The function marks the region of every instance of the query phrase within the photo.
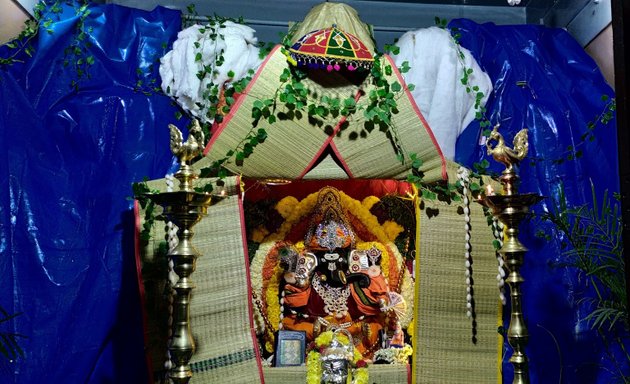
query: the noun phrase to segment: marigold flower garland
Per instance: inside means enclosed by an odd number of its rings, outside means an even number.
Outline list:
[[[283,244],[278,242],[262,243],[257,252],[250,265],[252,290],[254,295],[254,317],[257,333],[261,334],[266,331],[266,340],[265,347],[269,352],[273,352],[274,337],[274,333],[279,322],[275,320],[270,320],[269,313],[278,320],[280,311],[277,297],[279,288],[279,282],[281,271],[277,262],[277,249]]]
[[[409,330],[413,319],[414,309],[413,311],[414,303],[414,282],[411,277],[411,274],[405,269],[403,274],[401,278],[402,282],[400,288],[400,293],[407,304],[407,309],[405,315],[398,317],[402,327]]]
[[[272,325],[276,324],[279,325],[280,321],[280,306],[278,298],[279,296],[279,284],[282,273],[282,269],[278,263],[274,269],[274,272],[270,280],[265,293],[265,297],[267,305],[267,317]],[[273,334],[271,340],[266,342],[266,347],[269,352],[273,351]]]
[[[333,331],[326,331],[317,337],[314,342],[315,348],[308,353],[306,361],[307,363],[307,384],[320,384],[321,382],[322,371],[320,359],[321,352],[332,343]],[[353,384],[368,384],[369,380],[369,373],[367,368],[367,364],[360,352],[355,347],[352,364],[355,368],[353,371]],[[335,337],[344,345],[348,345],[349,341],[346,336],[337,334]]]
[[[287,198],[283,199],[278,203],[282,208],[284,214],[289,214],[276,233],[269,235],[266,240],[271,241],[283,240],[292,227],[296,224],[307,214],[311,212],[317,202],[318,197],[318,193],[312,193],[297,204],[289,213],[284,211],[289,211],[288,205],[289,206],[293,205],[291,199]],[[282,206],[284,200],[288,207],[282,207]],[[278,205],[276,207],[278,210]]]
[[[388,220],[384,222],[382,226],[387,236],[390,241],[394,241],[398,236],[400,233],[404,231],[404,228],[399,224],[394,221],[390,220]]]
[[[283,218],[287,219],[291,214],[299,203],[295,197],[291,196],[287,196],[278,202],[275,207],[276,210]]]
[[[380,199],[378,197],[374,196],[367,196],[369,197],[365,197],[363,201],[360,203],[369,211],[376,203],[380,202]]]
[[[269,234],[269,232],[265,227],[261,226],[259,226],[252,231],[251,236],[251,240],[257,243],[261,243],[263,242],[265,237]]]

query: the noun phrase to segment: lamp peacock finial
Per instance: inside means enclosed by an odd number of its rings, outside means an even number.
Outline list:
[[[182,133],[174,124],[169,124],[170,134],[170,147],[172,154],[178,158],[180,165],[179,171],[174,175],[180,182],[179,189],[182,191],[193,191],[193,181],[198,178],[198,174],[189,163],[193,159],[201,154],[204,148],[204,136],[199,120],[193,119],[186,141],[183,141]]]
[[[503,136],[498,132],[499,124],[497,124],[491,132],[486,144],[488,155],[492,155],[495,160],[505,165],[506,169],[504,173],[512,173],[515,165],[518,165],[523,158],[528,154],[528,132],[526,128],[523,129],[516,134],[513,141],[514,148],[508,147],[505,143]],[[496,145],[492,146],[492,142],[496,142]]]
[[[191,128],[189,130],[189,134],[186,141],[183,141],[182,133],[175,125],[171,124],[168,125],[170,130],[170,149],[174,156],[176,156],[182,165],[186,164],[193,159],[202,153],[204,146],[204,135],[198,119],[193,119]]]

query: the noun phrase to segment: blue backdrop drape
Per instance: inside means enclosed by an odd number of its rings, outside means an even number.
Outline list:
[[[471,51],[483,70],[489,73],[494,89],[487,103],[487,116],[492,125],[500,123],[500,130],[509,145],[516,133],[523,128],[529,128],[529,155],[520,168],[521,192],[537,192],[547,198],[532,209],[539,214],[559,205],[563,188],[569,206],[592,205],[591,180],[600,203],[607,190],[610,198],[619,189],[616,126],[615,119],[603,125],[598,119],[614,96],[614,91],[606,83],[595,62],[565,30],[528,25],[512,26],[498,26],[491,23],[478,24],[469,20],[457,19],[448,24],[454,33],[461,33],[460,44]],[[596,295],[574,268],[560,266],[566,259],[563,255],[562,238],[555,237],[551,243],[535,235],[539,229],[553,236],[553,229],[550,223],[534,219],[522,227],[521,239],[528,249],[523,269],[524,312],[530,335],[529,354],[532,383],[614,383],[620,373],[628,374],[627,359],[619,354],[621,364],[618,368],[608,356],[615,349],[607,349],[585,319],[590,309],[582,299]],[[456,161],[468,166],[486,159],[491,163],[490,169],[500,173],[502,166],[487,156],[479,122],[472,122],[458,139]],[[506,379],[512,377],[512,367],[506,360],[503,365]],[[595,125],[589,130],[589,121]]]
[[[132,195],[131,182],[164,176],[171,163],[166,123],[174,121],[174,109],[169,98],[151,92],[149,69],[166,51],[180,29],[180,13],[163,8],[147,12],[109,5],[90,6],[88,16],[79,10],[79,4],[62,4],[61,13],[46,11],[38,36],[33,40],[34,52],[32,59],[22,51],[16,58],[25,62],[3,67],[0,76],[0,303],[9,313],[22,313],[3,329],[27,336],[19,341],[26,355],[12,363],[1,360],[0,383],[142,383],[147,381],[140,308],[134,255],[132,202],[126,199]],[[7,57],[18,51],[4,46],[0,55]],[[143,80],[146,94],[138,90],[138,80]],[[78,83],[78,90],[72,87],[73,81]]]

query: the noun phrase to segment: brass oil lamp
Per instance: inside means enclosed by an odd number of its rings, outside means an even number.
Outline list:
[[[503,194],[495,194],[491,191],[482,194],[477,201],[490,209],[494,217],[503,223],[505,229],[504,234],[503,244],[499,251],[505,262],[508,273],[506,280],[510,288],[511,314],[510,323],[508,331],[508,342],[513,349],[513,353],[509,360],[514,368],[514,376],[513,383],[524,384],[529,383],[529,376],[528,361],[525,350],[529,337],[522,307],[522,293],[521,286],[524,280],[520,273],[520,269],[523,264],[527,249],[518,239],[519,225],[529,212],[529,207],[540,201],[543,197],[535,193],[518,194],[519,177],[517,173],[518,164],[527,155],[528,149],[527,129],[523,129],[516,134],[513,142],[514,148],[507,147],[496,125],[493,130],[486,144],[489,154],[497,161],[503,163],[506,167],[499,178],[503,188]]]
[[[168,256],[173,263],[173,268],[179,279],[173,287],[173,313],[172,332],[168,347],[171,358],[171,367],[167,374],[170,381],[177,384],[184,384],[189,382],[192,376],[192,372],[189,362],[195,350],[195,343],[192,336],[190,320],[190,310],[191,292],[195,287],[190,275],[195,271],[196,258],[201,254],[192,244],[193,232],[192,228],[206,215],[208,207],[223,197],[206,193],[196,192],[193,187],[193,181],[198,178],[198,174],[191,168],[190,162],[201,153],[204,147],[204,135],[198,122],[194,120],[185,143],[182,139],[182,134],[177,127],[169,123],[170,133],[170,149],[180,162],[180,169],[174,176],[179,182],[179,190],[171,192],[149,193],[143,195],[163,207],[163,215],[178,227],[177,236],[179,241],[176,247],[169,251]]]

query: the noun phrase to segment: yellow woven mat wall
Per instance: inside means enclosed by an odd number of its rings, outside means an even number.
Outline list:
[[[194,373],[191,383],[261,383],[261,372],[256,356],[256,351],[250,322],[247,265],[243,245],[240,208],[235,178],[230,178],[226,184],[230,197],[209,208],[207,217],[195,226],[193,243],[202,255],[197,261],[196,270],[191,277],[196,286],[193,292],[190,312],[193,335],[196,345],[196,351],[191,360],[191,367]],[[162,351],[153,352],[154,371],[159,371],[163,366],[166,354],[165,343]],[[165,237],[162,226],[158,224],[151,243],[152,250]],[[148,312],[148,322],[164,321],[164,314]],[[151,188],[163,189],[164,182],[159,180],[150,183]],[[157,324],[148,328],[157,329],[161,326]],[[151,294],[147,291],[147,303]],[[155,302],[160,297],[149,299]],[[145,253],[145,260],[151,259]],[[162,300],[166,297],[162,291]],[[152,293],[160,295],[160,291]],[[150,266],[148,260],[145,265]]]
[[[435,204],[425,201],[425,208],[420,214],[420,238],[416,274],[416,285],[417,293],[415,331],[416,337],[414,383],[497,383],[497,344],[498,340],[497,321],[499,301],[496,282],[497,264],[492,244],[493,236],[480,205],[471,202],[471,234],[474,286],[476,343],[472,343],[473,331],[473,321],[466,316],[465,243],[465,224],[463,212],[458,214],[458,205]]]

